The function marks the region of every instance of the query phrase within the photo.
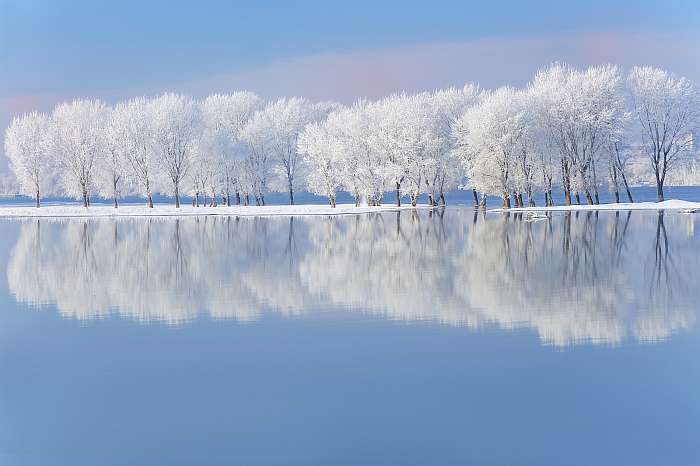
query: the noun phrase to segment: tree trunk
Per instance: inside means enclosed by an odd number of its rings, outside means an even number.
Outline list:
[[[657,179],[657,193],[658,201],[660,202],[664,201],[663,183],[662,181]]]
[[[634,202],[631,194],[629,186],[627,181],[626,174],[625,176],[624,172],[621,172],[622,177],[624,185],[625,185],[626,192],[630,203],[632,203]]]
[[[236,197],[236,205],[240,205],[241,203],[241,199],[240,192],[236,191],[235,195]]]
[[[148,206],[149,208],[153,208],[153,202],[152,195],[149,193],[147,197],[148,199]]]
[[[289,181],[289,187],[290,205],[294,205],[294,193],[291,181]]]
[[[586,201],[588,205],[593,205],[593,199],[590,192],[587,189],[585,192]]]
[[[476,208],[478,206],[479,202],[478,195],[476,189],[472,189],[473,200],[474,204],[474,208]]]
[[[83,205],[86,209],[88,207],[87,194],[84,190],[82,195],[83,199]]]
[[[36,195],[36,208],[39,208],[40,206],[40,192],[37,188]]]
[[[175,183],[175,202],[176,208],[180,208],[180,203],[179,188],[179,184],[177,183]]]
[[[430,193],[428,195],[428,202],[430,206],[434,206],[435,204],[434,200],[433,195],[434,194]]]
[[[485,210],[487,206],[487,198],[485,193],[482,193],[480,203],[480,208],[481,210]]]
[[[571,204],[572,198],[571,200],[571,195],[570,191],[566,190],[565,193],[565,204],[566,206],[570,206]]]
[[[502,197],[502,208],[506,209],[511,207],[510,197],[508,193],[504,193]]]
[[[619,203],[620,201],[619,191],[616,187],[615,191],[614,189],[615,203]]]
[[[575,196],[576,204],[579,205],[581,204],[580,199],[579,193],[577,192],[576,191]]]
[[[117,188],[118,182],[118,178],[114,176],[113,177],[113,192],[114,204],[114,208],[118,208],[118,192]]]
[[[400,186],[400,182],[396,182],[396,203],[397,207],[400,207],[401,205]]]
[[[440,202],[443,207],[446,205],[446,199],[443,191],[442,193],[441,191],[440,196]]]

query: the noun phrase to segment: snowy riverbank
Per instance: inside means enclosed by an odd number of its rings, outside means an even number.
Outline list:
[[[594,205],[577,205],[563,206],[541,207],[530,207],[503,209],[491,209],[490,212],[550,212],[583,211],[605,211],[628,210],[665,210],[688,211],[696,211],[700,212],[700,202],[693,202],[673,199],[661,202],[618,203],[613,203]]]
[[[340,204],[333,208],[327,205],[292,205],[195,207],[188,204],[177,208],[173,205],[156,205],[153,209],[143,205],[122,205],[116,208],[110,205],[94,205],[88,208],[74,205],[49,205],[38,208],[27,206],[0,206],[0,218],[31,218],[42,217],[63,218],[86,217],[144,217],[199,216],[211,215],[222,216],[259,216],[263,217],[276,216],[345,215],[413,209],[410,205],[399,207],[392,205],[373,207],[366,206],[356,207],[352,204]]]

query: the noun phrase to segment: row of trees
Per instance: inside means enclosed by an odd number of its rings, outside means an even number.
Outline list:
[[[584,195],[588,204],[599,203],[599,188],[607,184],[619,203],[621,186],[625,188],[629,201],[633,202],[629,187],[628,168],[632,158],[647,157],[649,171],[655,179],[659,201],[664,200],[663,189],[669,173],[694,154],[693,136],[698,124],[698,95],[694,85],[684,78],[677,78],[660,69],[648,67],[634,67],[624,80],[619,68],[612,66],[591,67],[583,71],[557,64],[541,71],[525,89],[503,88],[484,94],[478,103],[467,110],[454,125],[454,133],[457,143],[455,150],[475,188],[481,192],[503,196],[503,207],[510,207],[510,194],[517,206],[523,207],[523,193],[527,196],[530,205],[534,205],[533,196],[534,191],[543,191],[546,205],[553,205],[552,189],[555,183],[562,189],[567,206]]]
[[[80,199],[88,207],[94,194],[113,199],[116,208],[120,197],[130,193],[143,196],[152,208],[154,192],[171,195],[179,207],[181,193],[193,195],[193,204],[216,202],[264,205],[269,190],[288,191],[290,204],[299,188],[327,197],[333,207],[339,190],[352,194],[357,204],[378,205],[387,191],[394,191],[397,205],[405,195],[415,206],[420,195],[427,195],[429,204],[445,203],[445,192],[458,187],[472,190],[475,204],[485,205],[487,195],[502,197],[503,207],[533,205],[536,194],[543,193],[546,205],[553,205],[553,188],[562,189],[566,203],[598,203],[600,189],[612,189],[618,202],[623,188],[631,202],[629,166],[645,158],[647,171],[655,180],[660,201],[669,174],[694,154],[693,135],[697,130],[699,111],[698,91],[690,81],[651,67],[634,67],[625,77],[618,67],[607,65],[581,70],[555,63],[537,73],[532,82],[522,89],[507,87],[484,91],[476,85],[412,94],[396,94],[377,101],[358,100],[349,107],[330,102],[314,103],[302,98],[286,98],[266,103],[253,93],[214,94],[202,100],[170,93],[154,98],[135,98],[110,107],[100,101],[78,100],[57,106],[50,115],[34,112],[15,118],[6,132],[5,148],[22,193],[36,198],[37,207],[43,195],[61,194]]]
[[[266,104],[251,92],[237,92],[229,95],[211,95],[200,101],[180,94],[165,94],[152,99],[138,97],[111,107],[98,100],[77,100],[57,106],[49,116],[35,111],[15,118],[7,130],[5,140],[6,152],[22,193],[34,197],[38,207],[43,196],[64,195],[79,199],[88,207],[94,194],[113,199],[115,208],[123,195],[134,194],[144,197],[151,208],[155,192],[172,196],[178,208],[182,194],[191,194],[199,206],[200,196],[215,206],[219,197],[229,206],[233,202],[248,204],[251,195],[260,206],[272,181],[288,190],[291,203],[299,183],[300,157],[296,149],[298,135],[309,122],[324,118],[338,106],[333,103],[313,103],[301,98],[282,99]]]

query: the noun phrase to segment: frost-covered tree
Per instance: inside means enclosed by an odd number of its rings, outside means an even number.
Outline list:
[[[684,77],[676,77],[661,69],[647,66],[645,67],[634,67],[629,74],[627,82],[632,99],[633,110],[638,123],[643,150],[649,159],[656,180],[658,200],[664,201],[663,190],[667,175],[689,154],[692,146],[692,131],[697,128],[700,109],[697,88]]]
[[[332,207],[336,207],[336,194],[343,185],[344,175],[344,153],[342,147],[342,128],[337,125],[341,121],[332,114],[324,123],[317,122],[307,125],[299,137],[298,144],[298,151],[303,157],[309,168],[306,178],[307,187],[312,193],[328,197],[329,202]]]
[[[606,139],[603,149],[603,159],[607,166],[610,188],[615,198],[615,202],[620,202],[620,188],[624,187],[629,202],[633,203],[633,198],[631,193],[629,180],[630,164],[634,157],[635,153],[634,149],[629,142],[631,133],[630,127],[634,122],[631,112],[625,112],[611,122],[611,126],[606,135]]]
[[[598,200],[598,185],[597,164],[601,156],[601,151],[608,139],[607,133],[615,126],[615,121],[624,114],[624,102],[620,93],[621,78],[618,67],[608,65],[588,68],[582,71],[563,64],[554,64],[543,70],[539,71],[529,88],[540,123],[546,129],[544,137],[559,152],[559,162],[562,187],[564,191],[566,204],[571,204],[572,194],[579,200],[579,192],[583,192],[589,205]]]
[[[191,183],[190,193],[192,197],[193,206],[200,207],[200,198],[203,206],[218,207],[218,196],[221,195],[225,204],[226,202],[226,193],[224,190],[224,175],[221,165],[221,160],[218,153],[206,144],[211,141],[203,140],[192,148],[191,165],[189,172],[189,179]]]
[[[252,143],[258,148],[265,147],[266,155],[274,165],[275,172],[289,194],[290,204],[294,204],[294,192],[300,182],[300,172],[302,168],[302,159],[297,150],[298,136],[307,124],[325,117],[328,111],[335,107],[327,103],[314,104],[303,98],[292,97],[280,99],[267,105],[257,113],[247,126],[245,132],[247,141]]]
[[[344,179],[343,183],[344,189],[354,195],[356,206],[364,202],[369,205],[375,206],[380,204],[386,184],[386,174],[383,169],[384,159],[384,154],[376,150],[376,146],[370,143],[372,132],[377,130],[378,119],[381,118],[378,104],[360,100],[350,107],[333,113],[329,117],[329,121],[335,121],[336,127],[342,130],[337,144],[342,153]]]
[[[385,98],[376,103],[369,108],[373,115],[373,124],[369,129],[367,138],[372,152],[377,154],[378,167],[387,183],[386,187],[395,191],[396,205],[401,206],[401,197],[408,187],[403,183],[409,179],[414,183],[419,178],[417,136],[420,131],[418,127],[424,120],[422,116],[418,118],[412,118],[411,112],[415,109],[411,96],[404,94],[396,94]]]
[[[240,197],[243,190],[245,146],[241,139],[241,131],[251,118],[254,113],[260,106],[260,100],[258,96],[249,92],[236,92],[232,94],[216,94],[208,96],[202,103],[204,126],[202,141],[203,149],[212,153],[212,160],[218,173],[219,181],[226,205],[231,206],[231,193],[235,192],[237,204],[240,204]]]
[[[557,173],[566,172],[567,159],[561,155],[558,143],[558,136],[550,114],[550,103],[545,96],[537,95],[543,90],[534,88],[530,85],[526,90],[529,104],[530,125],[528,129],[530,141],[534,148],[536,159],[536,165],[539,173],[534,176],[539,177],[539,185],[543,192],[546,206],[554,206],[553,190]]]
[[[622,87],[622,78],[619,69],[615,66],[602,66],[590,67],[580,74],[580,85],[576,86],[582,90],[583,102],[580,117],[584,124],[584,141],[585,145],[582,150],[583,158],[579,165],[584,184],[588,203],[591,203],[589,191],[593,191],[595,204],[599,204],[599,196],[598,187],[600,183],[597,165],[605,158],[604,149],[607,142],[618,134],[624,124],[626,117],[624,98],[621,91]],[[583,169],[588,162],[588,177]]]
[[[40,198],[51,192],[54,165],[48,139],[49,121],[45,114],[34,111],[30,113],[14,118],[5,133],[5,152],[9,160],[9,165],[18,182],[21,193],[35,198],[37,208],[40,207]]]
[[[482,193],[501,196],[503,208],[511,207],[510,193],[514,191],[518,152],[521,147],[526,120],[522,105],[522,98],[519,91],[510,87],[503,87],[485,95],[479,103],[468,109],[455,125],[455,137],[458,143],[455,153],[463,162],[468,176],[476,189]]]
[[[75,100],[69,103],[61,104],[54,109],[51,118],[51,139],[52,149],[56,154],[60,169],[60,177],[64,192],[67,196],[81,199],[85,207],[90,206],[90,199],[95,189],[96,175],[100,158],[104,156],[105,148],[105,130],[109,116],[108,107],[102,102],[98,100]]]
[[[430,204],[438,203],[438,198],[444,206],[445,200],[444,194],[447,190],[456,188],[462,176],[462,172],[459,162],[454,156],[453,150],[455,145],[453,130],[457,120],[467,109],[477,103],[481,95],[481,89],[476,84],[467,84],[462,89],[450,88],[433,92],[430,97],[431,115],[430,136],[435,139],[434,153],[430,155],[430,163],[425,164],[425,173],[424,178]]]
[[[200,197],[201,197],[205,207],[206,205],[206,200],[207,186],[210,184],[208,178],[211,173],[211,168],[208,163],[209,158],[206,151],[202,150],[201,145],[196,145],[194,149],[192,157],[192,165],[190,173],[191,188],[189,192],[192,197],[192,207],[200,207]]]
[[[466,109],[477,101],[480,93],[478,86],[468,85],[463,88],[421,93],[415,95],[399,94],[388,97],[367,107],[365,117],[374,122],[366,128],[364,137],[367,141],[369,153],[373,154],[373,163],[383,179],[385,189],[395,190],[397,206],[401,204],[401,195],[408,194],[412,205],[416,205],[419,196],[424,193],[428,194],[429,203],[434,204],[439,200],[444,204],[444,190],[456,186],[461,177],[460,167],[452,156],[453,141],[452,130],[456,120]]]
[[[149,112],[152,124],[153,149],[158,165],[170,183],[169,190],[174,197],[176,207],[180,207],[180,193],[183,180],[187,175],[191,165],[193,149],[200,137],[202,127],[201,110],[197,102],[190,97],[178,94],[166,93],[154,99],[149,102]]]
[[[620,186],[624,187],[627,197],[630,203],[634,202],[630,189],[628,177],[628,164],[632,157],[632,153],[631,148],[622,141],[612,139],[607,142],[605,148],[607,158],[610,186],[615,198],[615,203],[620,202]]]
[[[122,122],[120,116],[114,110],[110,109],[107,123],[105,127],[104,152],[103,156],[98,161],[99,163],[97,171],[97,186],[101,197],[113,199],[114,208],[118,208],[118,201],[124,194],[123,190],[128,169],[125,156],[123,135],[121,129]]]
[[[150,108],[147,99],[140,97],[116,105],[112,112],[112,117],[110,121],[109,137],[113,140],[126,171],[136,192],[146,199],[149,207],[153,208],[153,194],[156,188],[156,161],[152,141],[153,137]]]
[[[529,207],[535,207],[534,195],[535,188],[541,186],[539,174],[543,171],[540,166],[542,159],[538,154],[541,144],[539,140],[541,134],[537,129],[535,121],[537,117],[532,105],[532,94],[526,90],[518,92],[518,99],[514,104],[519,105],[522,113],[523,123],[522,132],[515,155],[514,183],[515,187],[514,194],[516,207],[524,207],[523,194],[527,197]]]
[[[423,92],[405,99],[402,103],[401,114],[403,131],[395,146],[398,151],[404,153],[405,172],[405,190],[409,195],[411,205],[416,207],[419,196],[426,190],[426,176],[432,171],[437,162],[436,157],[442,145],[441,137],[435,129],[436,118],[431,93]]]
[[[539,71],[528,87],[535,115],[536,127],[539,134],[539,149],[545,197],[549,198],[548,203],[553,201],[551,194],[554,175],[558,173],[561,187],[564,193],[566,205],[570,205],[572,197],[572,179],[575,175],[572,159],[566,137],[568,133],[568,96],[565,89],[572,69],[566,65],[558,64],[553,64],[548,67]]]
[[[251,119],[242,129],[241,134],[241,138],[245,143],[247,147],[243,164],[247,188],[244,188],[244,203],[247,204],[247,193],[251,192],[255,199],[256,205],[265,205],[264,197],[267,191],[269,181],[273,167],[273,160],[271,154],[270,139],[264,129],[268,124],[266,115],[259,111],[255,113]]]

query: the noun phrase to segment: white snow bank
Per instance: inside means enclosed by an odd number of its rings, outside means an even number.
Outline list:
[[[338,204],[335,209],[327,205],[293,205],[196,207],[187,204],[177,208],[173,205],[155,205],[153,209],[143,205],[120,205],[117,209],[110,205],[93,205],[88,208],[72,205],[53,205],[43,206],[39,208],[27,206],[0,206],[0,218],[24,218],[47,217],[59,218],[82,217],[157,217],[180,216],[206,216],[210,215],[227,216],[279,216],[338,215],[359,214],[413,209],[411,205],[399,207],[390,205],[375,207],[364,206],[356,207],[352,204]]]
[[[594,205],[576,205],[564,206],[542,207],[530,207],[503,209],[502,208],[489,210],[492,212],[534,212],[579,211],[605,211],[628,210],[667,210],[690,211],[696,211],[700,212],[700,202],[693,202],[673,199],[660,202],[619,203],[614,203]]]

